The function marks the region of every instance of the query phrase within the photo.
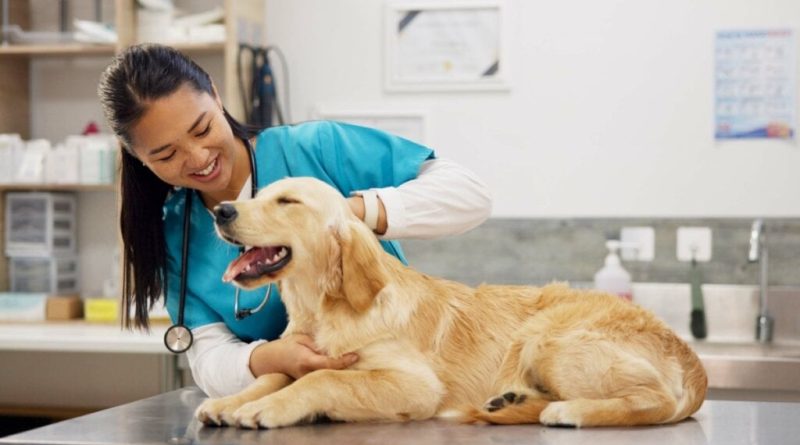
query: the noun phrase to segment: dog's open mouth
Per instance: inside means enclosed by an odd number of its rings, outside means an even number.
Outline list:
[[[223,282],[240,281],[245,281],[255,279],[265,275],[275,273],[289,263],[291,259],[291,249],[286,246],[268,246],[264,247],[254,247],[248,250],[242,255],[230,263],[223,277]]]

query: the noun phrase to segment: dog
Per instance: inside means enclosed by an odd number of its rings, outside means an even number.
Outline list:
[[[316,370],[294,381],[284,374],[265,374],[238,395],[203,401],[194,415],[204,424],[272,428],[307,422],[321,416],[340,421],[403,421],[452,417],[467,423],[500,424],[540,423],[545,425],[582,427],[650,425],[678,422],[700,409],[707,390],[707,374],[695,353],[664,323],[649,312],[614,295],[597,291],[572,289],[558,282],[543,287],[483,285],[476,288],[419,273],[385,252],[370,229],[353,214],[341,193],[323,182],[312,178],[287,178],[267,186],[252,200],[223,203],[215,209],[217,233],[228,242],[253,247],[231,263],[223,278],[246,290],[277,282],[290,319],[283,335],[308,334],[326,354],[335,358],[354,351],[361,359],[345,370]]]

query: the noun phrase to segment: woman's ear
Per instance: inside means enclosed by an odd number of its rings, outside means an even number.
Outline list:
[[[341,290],[344,298],[356,312],[363,312],[369,309],[377,295],[388,283],[388,274],[381,257],[385,254],[376,239],[367,226],[360,222],[351,220],[344,224],[338,238],[340,246],[342,275]]]

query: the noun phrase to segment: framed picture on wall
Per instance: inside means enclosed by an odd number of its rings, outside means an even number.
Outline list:
[[[506,25],[507,9],[504,0],[388,0],[385,9],[385,87],[387,91],[505,90],[509,88]]]

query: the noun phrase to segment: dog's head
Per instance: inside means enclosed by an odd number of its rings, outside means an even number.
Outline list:
[[[287,178],[273,183],[259,192],[253,200],[224,202],[214,208],[216,229],[220,237],[233,244],[252,247],[231,263],[222,279],[248,290],[281,280],[292,280],[316,283],[322,292],[341,296],[354,308],[360,311],[366,309],[386,282],[386,276],[378,257],[383,252],[373,234],[352,212],[345,198],[336,190],[322,181],[312,178]]]

